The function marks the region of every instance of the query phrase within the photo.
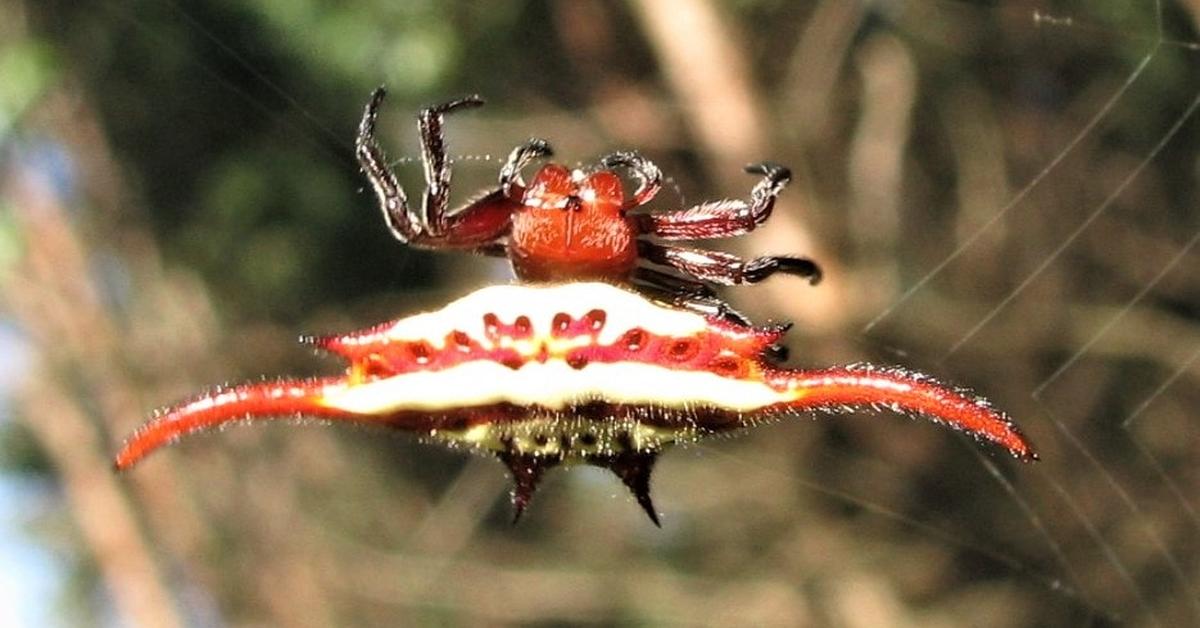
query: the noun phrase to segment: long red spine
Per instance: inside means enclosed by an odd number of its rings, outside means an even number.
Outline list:
[[[773,378],[778,385],[794,387],[800,396],[795,400],[780,405],[794,411],[835,411],[841,409],[882,408],[927,418],[1006,448],[1015,456],[1024,460],[1036,460],[1037,456],[1027,439],[1007,416],[992,407],[984,399],[947,387],[926,376],[895,368],[884,368],[867,365],[854,365],[820,370],[780,371]]]
[[[325,419],[362,420],[360,416],[322,406],[319,402],[327,385],[335,385],[342,378],[290,380],[245,384],[214,391],[163,410],[131,435],[116,456],[114,465],[117,470],[127,469],[155,450],[187,434],[249,419],[291,419],[306,417]]]

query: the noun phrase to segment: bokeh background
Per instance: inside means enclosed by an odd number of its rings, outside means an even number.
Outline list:
[[[1173,626],[1200,625],[1200,286],[1198,236],[1200,4],[1197,0],[959,1],[756,0],[486,1],[0,0],[0,624],[40,626],[349,626],[444,625]],[[753,182],[740,168],[763,157],[789,164],[797,175],[765,229],[719,246],[745,254],[805,253],[823,262],[828,278],[819,288],[786,278],[724,293],[757,320],[797,320],[789,341],[797,366],[868,360],[909,365],[979,390],[1019,420],[1044,458],[1030,466],[932,425],[886,414],[797,419],[664,455],[653,482],[664,529],[653,528],[613,476],[592,468],[553,473],[519,526],[511,526],[503,466],[372,430],[257,425],[192,438],[119,477],[110,472],[111,453],[153,408],[214,384],[272,375],[334,372],[338,365],[294,343],[298,334],[350,330],[423,309],[510,275],[500,262],[409,250],[390,239],[352,158],[353,131],[369,90],[383,82],[391,89],[380,131],[411,193],[421,186],[413,115],[421,105],[469,92],[486,95],[490,105],[449,122],[458,200],[491,183],[506,151],[532,134],[552,140],[562,160],[583,164],[613,149],[639,148],[672,177],[656,208],[745,193]]]

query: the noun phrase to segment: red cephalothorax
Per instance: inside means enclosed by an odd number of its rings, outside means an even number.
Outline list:
[[[542,167],[523,194],[522,206],[513,213],[509,254],[518,275],[526,280],[549,281],[592,279],[625,279],[634,271],[638,259],[635,221],[625,213],[623,185],[617,175],[607,170],[585,175],[578,170],[573,172],[556,163]]]
[[[671,445],[754,426],[768,419],[815,411],[833,412],[883,408],[936,421],[1000,446],[1022,460],[1037,457],[1014,423],[982,399],[910,371],[861,364],[811,370],[783,368],[780,339],[789,326],[757,327],[717,299],[709,284],[755,283],[779,271],[818,281],[821,272],[813,261],[796,257],[761,257],[747,262],[729,254],[670,246],[652,240],[716,238],[744,234],[765,221],[789,176],[786,167],[765,163],[746,169],[762,176],[747,201],[722,200],[668,213],[631,213],[656,195],[662,176],[653,164],[634,153],[613,153],[589,171],[546,164],[526,187],[518,172],[532,160],[551,154],[547,143],[534,138],[513,151],[500,173],[499,186],[456,211],[447,212],[450,174],[441,131],[443,113],[483,102],[474,96],[427,109],[419,117],[427,186],[418,212],[413,210],[374,139],[375,118],[384,91],[374,93],[360,125],[356,153],[379,199],[386,222],[396,237],[417,247],[462,249],[508,257],[524,284],[483,288],[433,312],[403,318],[359,332],[306,340],[349,363],[343,376],[258,382],[219,389],[162,410],[130,437],[115,459],[117,469],[127,469],[156,449],[186,434],[251,419],[311,418],[384,426],[412,432],[432,442],[495,454],[509,467],[514,483],[512,498],[517,515],[524,510],[545,471],[558,465],[591,464],[610,469],[627,485],[655,524],[659,520],[649,495],[650,471],[660,452]],[[614,168],[627,168],[639,185],[628,198]]]

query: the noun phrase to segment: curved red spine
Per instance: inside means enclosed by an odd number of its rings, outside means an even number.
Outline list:
[[[116,456],[114,465],[117,470],[127,469],[155,450],[193,432],[219,427],[225,424],[254,419],[294,419],[302,416],[330,420],[363,421],[366,417],[322,406],[320,401],[327,386],[338,384],[343,378],[283,380],[240,385],[216,390],[180,404],[163,409],[130,436]]]
[[[1035,461],[1038,457],[1027,439],[1008,416],[992,407],[983,399],[946,386],[926,376],[895,368],[881,368],[865,364],[819,370],[777,371],[773,378],[779,385],[793,388],[798,398],[779,405],[791,411],[835,411],[841,409],[886,408],[903,413],[922,416],[984,440],[1003,446],[1019,459]]]

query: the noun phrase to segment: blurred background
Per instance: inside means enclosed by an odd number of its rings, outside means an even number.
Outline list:
[[[346,626],[445,625],[1200,626],[1200,265],[1197,180],[1200,175],[1200,1],[1140,0],[968,2],[941,0],[652,0],[559,2],[0,0],[0,624],[7,626]],[[371,88],[389,86],[380,134],[412,195],[421,188],[413,114],[424,104],[474,92],[490,103],[448,123],[457,200],[490,184],[509,149],[534,134],[551,140],[564,162],[586,164],[612,149],[638,148],[672,177],[655,208],[745,195],[753,181],[740,167],[769,157],[797,174],[765,229],[719,246],[745,254],[811,254],[827,271],[818,288],[787,277],[724,294],[756,320],[793,320],[792,364],[817,366],[861,360],[908,365],[980,391],[1015,417],[1038,446],[1043,461],[1025,466],[947,430],[884,413],[788,420],[741,436],[668,452],[653,478],[664,529],[653,527],[614,476],[593,468],[553,472],[519,526],[509,525],[508,482],[499,462],[445,451],[400,435],[314,426],[258,425],[190,438],[119,477],[109,470],[114,449],[154,408],[224,381],[336,372],[338,364],[295,344],[298,334],[351,330],[424,309],[510,275],[502,262],[409,250],[391,239],[352,158],[353,131]]]

